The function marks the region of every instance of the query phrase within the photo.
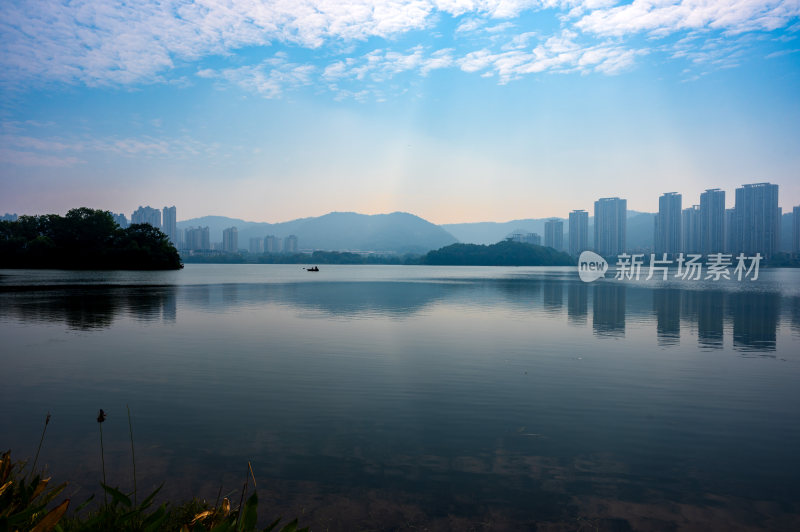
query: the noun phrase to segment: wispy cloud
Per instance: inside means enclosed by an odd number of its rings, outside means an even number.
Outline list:
[[[796,0],[635,0],[631,3],[614,7],[596,9],[576,22],[574,26],[584,31],[605,35],[623,36],[632,33],[645,32],[655,36],[663,36],[682,31],[703,29],[720,30],[733,34],[758,30],[770,31],[785,26],[800,15],[800,3]]]
[[[66,167],[84,163],[85,158],[93,154],[107,153],[125,157],[146,158],[150,157],[183,159],[216,153],[219,148],[219,144],[205,144],[189,137],[171,138],[159,138],[151,136],[131,137],[105,137],[101,138],[87,137],[72,138],[54,137],[38,137],[18,132],[8,132],[0,135],[0,162],[26,166]],[[2,124],[5,131],[14,131]]]
[[[584,73],[594,71],[610,74],[615,74],[632,66],[637,56],[647,52],[630,49],[609,42],[596,45],[581,45],[576,40],[577,34],[565,29],[558,35],[550,37],[528,52],[516,49],[497,53],[493,53],[485,49],[468,54],[458,62],[464,72],[481,72],[492,71],[498,75],[501,83],[507,83],[524,75],[549,71],[562,72],[576,71]]]
[[[65,157],[39,153],[9,149],[10,148],[0,148],[0,163],[9,164],[16,166],[62,168],[74,166],[85,162],[76,157],[72,156]]]
[[[312,75],[316,69],[313,65],[298,64],[287,61],[285,54],[278,53],[275,57],[265,60],[258,64],[219,70],[205,69],[197,72],[198,77],[223,79],[246,90],[260,94],[268,98],[278,98],[288,89],[310,84]]]
[[[657,38],[674,35],[679,39],[689,32],[708,34],[708,39],[731,39],[743,33],[787,28],[788,33],[799,27],[800,0],[636,0],[622,4],[617,0],[236,0],[141,0],[125,3],[96,0],[5,0],[0,7],[0,84],[7,87],[29,87],[53,82],[94,86],[127,86],[164,82],[184,86],[192,82],[185,71],[196,70],[196,75],[234,84],[269,98],[280,97],[289,89],[320,82],[324,85],[343,78],[379,82],[409,71],[425,75],[435,69],[459,67],[465,72],[496,73],[502,83],[529,73],[571,70],[612,74],[634,65],[634,58],[658,50],[632,41],[639,36]],[[253,47],[269,47],[272,58],[252,64],[239,60],[222,67],[203,61],[209,57],[224,62]],[[702,56],[678,49],[668,57],[695,61]],[[551,20],[537,28],[523,13],[540,10],[537,20]],[[452,40],[436,46],[430,42],[432,32]],[[417,39],[398,51],[393,49],[400,38]],[[454,20],[456,29],[443,30],[442,20]],[[567,36],[563,50],[556,45]]]

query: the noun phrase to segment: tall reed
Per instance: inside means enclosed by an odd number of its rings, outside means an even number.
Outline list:
[[[52,415],[48,412],[46,416],[45,423],[35,457],[32,469],[31,474],[35,476],[36,466],[45,435],[46,430]]]
[[[103,478],[103,485],[106,486],[107,484],[106,479],[106,475],[104,459],[103,434],[102,427],[102,423],[106,420],[106,415],[103,409],[100,409],[97,418],[99,429],[100,436],[101,458]],[[108,502],[106,494],[104,489],[104,499],[106,506]]]
[[[128,416],[129,429],[131,445],[131,451],[133,470],[134,492],[134,504],[138,504],[137,497],[138,490],[137,489],[137,485],[136,464],[134,448],[134,443],[132,427],[131,416],[129,405],[126,405]]]

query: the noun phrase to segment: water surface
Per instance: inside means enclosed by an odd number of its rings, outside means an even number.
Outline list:
[[[94,492],[101,477],[96,412],[101,407],[110,415],[103,427],[109,478],[129,490],[132,484],[126,405],[133,409],[139,485],[152,489],[167,478],[166,491],[173,496],[235,494],[244,481],[248,460],[256,473],[262,506],[277,515],[296,515],[315,530],[389,529],[516,530],[533,528],[634,530],[794,530],[800,526],[800,424],[800,271],[763,269],[757,282],[581,282],[571,268],[455,268],[383,266],[326,266],[313,275],[294,265],[189,265],[180,272],[128,272],[0,271],[0,444],[21,457],[34,455],[45,413],[54,414],[40,459],[57,477],[70,479],[74,498]]]

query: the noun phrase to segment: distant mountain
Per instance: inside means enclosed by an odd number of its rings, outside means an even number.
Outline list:
[[[656,214],[652,213],[635,212],[632,216],[629,211],[627,222],[627,227],[626,242],[628,250],[639,250],[652,249],[654,246],[654,223]],[[589,231],[593,239],[593,228]]]
[[[211,242],[221,242],[223,229],[233,226],[238,228],[239,248],[248,249],[250,238],[272,235],[283,238],[292,234],[297,236],[300,249],[308,249],[366,251],[390,251],[400,253],[424,253],[456,242],[456,238],[444,229],[412,214],[399,212],[389,214],[367,215],[349,212],[334,212],[318,217],[305,218],[274,224],[254,222],[218,216],[210,216],[182,221],[177,224],[179,229],[194,226],[209,226]]]
[[[522,219],[505,222],[483,222],[452,224],[444,224],[440,226],[454,236],[460,243],[481,244],[486,245],[493,244],[505,239],[509,235],[516,232],[535,233],[544,236],[544,223],[551,218],[543,218],[541,219]],[[564,231],[568,230],[566,222]]]

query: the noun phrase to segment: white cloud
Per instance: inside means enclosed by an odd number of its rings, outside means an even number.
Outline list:
[[[576,42],[577,34],[565,29],[561,34],[550,37],[529,52],[515,49],[498,53],[493,53],[486,49],[469,53],[457,63],[464,72],[479,72],[490,68],[497,74],[501,83],[507,83],[525,75],[544,72],[568,72],[572,71],[587,72],[594,71],[606,74],[616,74],[632,66],[636,57],[647,52],[640,50],[628,49],[620,45],[608,42],[595,45],[583,45]]]
[[[215,71],[208,69],[200,71],[196,75],[207,78],[222,78],[246,90],[260,94],[268,98],[276,98],[280,96],[288,89],[310,84],[312,79],[312,75],[317,68],[312,65],[307,65],[288,62],[282,55],[277,54],[274,58],[265,60],[256,65],[249,65],[236,68],[231,68]]]
[[[109,137],[98,138],[88,137],[65,138],[61,137],[36,137],[25,134],[19,130],[3,128],[10,133],[0,135],[1,154],[0,161],[23,166],[41,166],[60,167],[71,166],[85,162],[79,155],[84,157],[90,154],[111,154],[127,157],[174,157],[179,159],[214,154],[219,148],[218,144],[205,144],[189,137],[171,138],[167,137],[161,138],[146,135],[138,137],[125,137],[121,138]]]
[[[11,164],[17,166],[40,167],[69,167],[85,162],[73,156],[63,157],[5,148],[0,148],[0,163]]]
[[[164,82],[185,86],[191,82],[180,69],[194,66],[196,77],[226,80],[269,97],[278,97],[288,89],[322,80],[329,82],[346,78],[377,82],[413,70],[424,75],[432,70],[457,66],[466,72],[484,71],[491,63],[504,82],[527,72],[584,68],[579,59],[590,50],[585,62],[605,50],[609,55],[593,69],[606,73],[618,72],[646,50],[632,52],[626,40],[638,34],[656,37],[693,32],[725,38],[752,31],[787,28],[784,36],[799,29],[800,0],[634,0],[620,5],[621,0],[140,0],[124,3],[101,0],[4,0],[0,7],[0,85],[25,88],[50,82],[96,86],[120,86]],[[282,64],[269,63],[212,69],[197,62],[208,57],[232,58],[241,48],[268,46],[310,50],[304,62],[326,61],[327,66],[318,68],[285,58]],[[427,54],[425,42],[440,20],[454,18],[457,49],[447,53]],[[551,16],[560,29],[555,37],[530,49],[534,40],[542,38],[542,29],[520,14],[538,10],[541,17]],[[386,51],[397,38],[419,35],[419,45],[408,44],[405,52]],[[363,49],[378,39],[377,50]],[[688,53],[679,52],[671,57],[688,58]]]
[[[596,9],[576,22],[575,26],[584,31],[602,35],[624,36],[631,33],[644,32],[657,36],[661,36],[681,31],[705,29],[721,30],[733,34],[758,30],[773,30],[784,26],[800,15],[800,0],[635,0],[631,3],[615,7]]]

